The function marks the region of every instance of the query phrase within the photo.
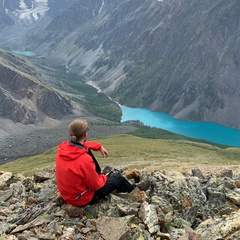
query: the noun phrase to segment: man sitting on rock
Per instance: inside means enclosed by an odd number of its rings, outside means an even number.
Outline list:
[[[136,184],[132,184],[118,172],[114,171],[108,167],[102,172],[98,163],[91,151],[100,151],[103,157],[108,157],[108,152],[100,143],[87,141],[88,131],[88,124],[86,120],[82,119],[77,119],[70,124],[68,128],[70,137],[70,140],[64,141],[58,146],[56,158],[56,180],[58,189],[62,198],[69,204],[75,206],[85,206],[89,204],[94,204],[103,199],[115,190],[119,192],[131,192],[136,186],[141,190],[145,190],[149,187],[150,183],[148,180],[137,185]]]

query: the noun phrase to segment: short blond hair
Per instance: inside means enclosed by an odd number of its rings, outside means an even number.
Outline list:
[[[76,143],[80,141],[84,136],[87,133],[88,129],[88,124],[86,120],[84,119],[77,119],[75,120],[69,124],[68,129],[71,140]]]

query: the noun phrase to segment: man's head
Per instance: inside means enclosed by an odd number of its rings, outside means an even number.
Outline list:
[[[88,130],[88,124],[86,120],[84,119],[77,119],[70,123],[70,125],[68,127],[69,134],[72,141],[76,143],[83,139],[84,138],[86,138],[86,134]]]

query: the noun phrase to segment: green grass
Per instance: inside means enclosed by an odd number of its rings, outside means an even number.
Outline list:
[[[232,167],[234,170],[238,168],[240,156],[240,148],[225,148],[207,143],[187,140],[183,137],[177,135],[171,139],[155,139],[136,136],[128,134],[113,135],[113,136],[93,138],[89,140],[101,142],[103,146],[109,151],[109,157],[104,160],[98,151],[95,154],[101,166],[110,165],[114,166],[117,168],[137,168],[141,170],[144,169],[148,171],[157,170],[176,170],[187,171],[193,168],[199,168],[205,170],[218,169],[221,167]],[[9,171],[15,173],[21,173],[26,176],[31,176],[36,172],[44,168],[48,168],[53,169],[55,162],[56,148],[53,148],[39,155],[20,159],[4,164],[0,166],[0,171]]]

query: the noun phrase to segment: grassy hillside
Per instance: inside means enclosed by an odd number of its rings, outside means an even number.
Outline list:
[[[118,168],[134,168],[150,170],[173,170],[188,171],[193,168],[199,168],[203,171],[218,171],[223,168],[231,168],[237,171],[239,170],[240,148],[230,148],[212,145],[208,143],[193,141],[179,135],[175,135],[161,130],[156,132],[161,133],[162,139],[159,138],[158,133],[154,136],[156,139],[150,138],[151,132],[150,128],[146,128],[144,127],[133,134],[138,135],[142,135],[143,137],[126,134],[122,134],[91,139],[92,140],[101,142],[105,148],[109,151],[109,157],[104,160],[98,152],[95,155],[99,161],[102,167],[109,164]],[[10,171],[15,173],[20,172],[27,176],[29,176],[43,168],[54,168],[56,149],[56,147],[47,151],[42,154],[26,158],[19,159],[15,161],[4,164],[0,166],[0,171]]]

